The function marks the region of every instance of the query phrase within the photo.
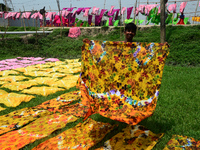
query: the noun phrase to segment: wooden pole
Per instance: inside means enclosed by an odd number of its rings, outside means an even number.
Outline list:
[[[22,23],[22,18],[20,17],[21,24],[21,28],[23,26]],[[21,14],[21,10],[19,9],[20,14]]]
[[[106,0],[104,0],[104,10],[105,8]]]
[[[27,19],[28,27],[30,27],[28,20]],[[25,13],[25,9],[23,5],[24,13]],[[27,15],[25,14],[25,15]],[[26,17],[28,17],[26,16]]]
[[[145,26],[147,23],[147,17],[146,15],[145,22]],[[147,6],[149,4],[148,0],[147,1]]]
[[[173,26],[174,16],[175,14],[173,10],[172,22],[172,26]],[[176,5],[176,0],[175,3]]]
[[[55,0],[57,1],[58,8],[60,15],[61,27],[63,26],[62,16],[62,12],[60,10],[60,5],[59,0]],[[62,27],[61,29],[61,32],[60,33],[62,37]]]
[[[162,0],[160,0],[160,11],[161,9],[160,17],[161,21],[160,26],[160,42],[163,43],[165,42],[166,38],[166,32],[165,17],[165,2]]]
[[[196,18],[196,14],[199,3],[199,0],[197,1],[197,5],[195,11],[195,16]],[[193,23],[194,25],[194,20]]]
[[[120,24],[119,22],[120,28],[120,40],[122,40],[122,36],[121,27],[121,14],[120,17]],[[120,11],[121,13],[121,0],[119,0]]]
[[[2,40],[4,40],[5,35],[7,31],[9,24],[9,18],[7,18],[8,20],[8,24],[5,29],[4,35],[2,36]],[[4,0],[6,7],[6,11],[8,14],[8,7],[7,2],[8,1]]]
[[[134,18],[134,22],[135,24],[136,12],[137,4],[137,0],[136,0],[135,7],[135,11]]]

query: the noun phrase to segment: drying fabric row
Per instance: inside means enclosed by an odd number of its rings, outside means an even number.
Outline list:
[[[0,149],[19,149],[39,139],[49,136],[53,132],[58,129],[64,128],[67,123],[76,121],[79,117],[83,117],[88,109],[78,104],[76,104],[69,106],[67,105],[74,101],[80,99],[80,91],[75,91],[68,93],[64,94],[56,98],[45,102],[37,106],[30,108],[24,108],[20,110],[17,110],[1,117],[0,120]],[[74,127],[65,131],[58,135],[40,144],[33,149],[45,149],[43,148],[52,149],[76,149],[78,148],[83,149],[87,149],[93,146],[99,142],[104,138],[106,134],[110,132],[117,125],[112,125],[108,123],[104,123],[95,121],[89,118],[86,122],[80,123]],[[118,133],[114,138],[117,136],[119,137],[122,135],[121,139],[126,141],[125,146],[124,143],[117,143],[125,147],[133,147],[139,145],[135,143],[141,142],[144,143],[139,147],[147,148],[151,149],[156,143],[158,139],[162,137],[163,134],[155,134],[145,128],[141,126],[127,126],[122,133]],[[138,140],[130,142],[133,138]]]
[[[66,18],[69,14],[72,18],[73,17],[77,14],[78,15],[82,12],[84,13],[83,16],[88,16],[89,14],[89,9],[90,11],[91,7],[85,7],[79,8],[72,13],[71,13],[75,7],[71,7],[73,8],[64,8],[61,12],[55,13],[57,12],[47,12],[45,15],[47,19],[48,17],[51,21],[52,20],[57,16],[61,15]],[[14,19],[18,19],[21,18],[19,17],[28,19],[33,18],[38,19],[38,18],[42,20],[43,18],[43,16],[38,12],[33,14],[30,12],[26,12],[22,13],[18,12],[12,12],[6,13],[0,12],[1,15],[4,14],[4,19],[10,18]],[[134,11],[134,13],[138,14],[139,12],[142,14],[148,15],[151,10],[153,8],[158,6],[158,4],[149,4],[145,5],[139,5]],[[124,7],[122,8],[120,13],[119,14],[120,9],[114,9],[115,6],[111,6],[110,10],[108,12],[108,16],[113,16],[116,11],[116,16],[124,14],[126,7]],[[168,10],[173,12],[176,13],[176,10],[177,4],[172,4],[168,6]],[[93,15],[99,15],[99,9],[101,8],[96,8],[98,7],[94,6],[91,13]],[[186,6],[187,2],[182,2],[180,5],[180,12],[183,12]],[[127,19],[129,19],[133,9],[133,7],[129,7],[128,9],[127,7]],[[100,16],[104,14],[105,11],[107,11],[107,9],[102,9],[100,13]],[[159,11],[160,11],[160,7],[159,7]]]
[[[19,68],[26,67],[31,65],[42,64],[49,62],[52,62],[59,61],[59,59],[53,58],[47,58],[47,59],[39,57],[18,57],[13,59],[9,59],[1,60],[0,63],[0,71],[14,69]]]
[[[82,117],[86,114],[88,108],[85,107],[79,104],[69,105],[72,102],[80,99],[80,91],[74,91],[69,93],[64,94],[54,99],[49,100],[41,104],[31,108],[24,108],[20,110],[17,110],[6,115],[1,116],[0,121],[0,147],[2,150],[7,149],[19,149],[30,143],[48,136],[53,132],[66,126],[67,123],[73,122]],[[76,126],[65,131],[61,133],[56,136],[45,141],[32,149],[88,149],[93,146],[99,142],[104,138],[107,133],[111,132],[112,129],[116,128],[116,125],[112,125],[108,123],[104,123],[95,121],[89,118],[89,119],[82,123],[77,124]],[[164,134],[155,134],[141,125],[129,125],[117,134],[110,139],[104,142],[104,146],[97,149],[98,150],[112,149],[115,150],[122,149],[126,150],[137,149],[152,149],[158,141]],[[168,143],[164,149],[166,150],[171,149],[198,149],[200,145],[200,141],[195,141],[195,139],[183,136],[174,135]]]

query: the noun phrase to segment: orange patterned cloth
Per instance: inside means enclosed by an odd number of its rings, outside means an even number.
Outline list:
[[[54,131],[58,129],[60,129],[66,126],[67,123],[76,121],[77,119],[77,118],[73,116],[69,116],[57,114],[53,114],[51,115],[50,115],[40,118],[26,126],[21,129],[7,133],[1,136],[0,137],[0,149],[3,150],[8,150],[8,149],[12,150],[16,150],[21,148],[30,143],[34,142],[34,141],[45,137],[49,135]]]
[[[0,135],[9,131],[20,128],[21,127],[32,121],[36,120],[39,117],[44,116],[50,114],[50,112],[46,110],[40,110],[32,108],[22,108],[24,109],[17,110],[5,115],[1,116],[0,119]]]
[[[172,137],[163,150],[200,150],[200,141],[196,142],[195,139],[190,137],[177,135],[173,135]]]
[[[110,132],[114,127],[114,125],[111,125],[108,123],[97,122],[89,118],[89,119],[82,123],[80,123],[74,127],[69,129],[58,135],[40,144],[34,148],[32,149],[35,150],[45,150],[43,149],[52,150],[61,150],[77,149],[86,150],[93,146],[102,140],[106,134]]]
[[[128,125],[123,131],[119,133],[114,136],[109,140],[105,142],[103,147],[96,149],[97,150],[136,150],[150,150],[154,147],[157,142],[164,134],[155,134],[141,125],[137,125],[133,126],[134,125]]]
[[[84,40],[84,44],[82,48],[82,68],[79,80],[77,86],[80,88],[82,97],[82,104],[90,108],[85,118],[89,117],[91,114],[98,113],[105,117],[115,120],[128,123],[127,124],[135,125],[144,119],[152,115],[155,110],[159,93],[165,60],[169,52],[168,45],[165,45],[157,43],[135,43],[113,42],[108,42]]]

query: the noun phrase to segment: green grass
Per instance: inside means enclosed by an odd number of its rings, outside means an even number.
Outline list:
[[[199,124],[200,120],[200,112],[199,114],[200,106],[199,98],[200,92],[200,66],[200,48],[199,44],[200,40],[200,31],[199,33],[200,26],[183,27],[179,26],[175,27],[169,26],[167,27],[166,38],[170,46],[170,53],[167,59],[163,74],[162,82],[157,105],[155,112],[152,116],[139,123],[155,133],[165,133],[153,150],[162,150],[167,143],[174,134],[186,136],[195,138],[196,140],[200,140],[200,128]],[[82,36],[77,39],[72,39],[65,36],[59,37],[60,31],[56,30],[51,34],[45,37],[40,37],[36,44],[36,39],[33,37],[29,39],[28,44],[24,44],[22,40],[18,38],[13,41],[0,42],[3,45],[0,48],[0,60],[11,58],[27,56],[42,57],[55,57],[61,59],[76,57],[80,57],[81,53],[82,40],[86,38],[98,40],[106,40],[121,41],[125,38],[120,36],[119,30],[111,32],[109,35],[104,35],[100,34],[95,37]],[[32,107],[65,93],[76,90],[76,87],[63,91],[47,96],[48,97],[39,96],[27,103],[23,102],[18,107],[12,108],[8,108],[5,110],[0,112],[0,116],[25,107]],[[153,28],[146,29],[142,31],[138,31],[134,41],[141,42],[159,42],[159,27],[151,27]],[[102,122],[108,122],[112,124],[118,124],[119,126],[112,131],[98,144],[91,148],[92,149],[102,146],[104,142],[126,127],[125,123],[114,121],[96,114],[89,117]],[[37,141],[22,148],[24,150],[28,150],[34,147],[40,143],[50,138],[55,136],[64,131],[75,126],[80,122],[82,122],[82,118],[73,123],[67,124],[65,128],[55,131],[54,133],[47,137]],[[68,32],[67,30],[62,34],[64,35]]]

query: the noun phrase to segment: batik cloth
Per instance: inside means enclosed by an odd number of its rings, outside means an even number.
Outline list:
[[[163,150],[200,150],[200,145],[199,147],[198,142],[195,141],[195,139],[190,137],[177,135],[173,135],[172,137]]]
[[[109,140],[105,142],[103,147],[96,149],[97,150],[136,150],[150,150],[154,147],[157,142],[163,135],[162,133],[160,134],[155,134],[141,125],[137,125],[133,126],[134,125],[128,125],[123,131],[119,133],[114,136]]]
[[[51,115],[45,116],[36,120],[28,125],[18,130],[7,133],[1,136],[0,137],[0,149],[2,150],[4,149],[17,150],[25,146],[26,145],[31,143],[37,140],[45,137],[49,135],[53,132],[66,126],[67,123],[73,122],[79,119],[73,116],[69,116],[57,114],[53,114]]]
[[[34,120],[35,120],[40,117],[43,116],[50,114],[50,112],[46,110],[39,110],[32,108],[22,108],[24,109],[17,110],[5,115],[1,116],[0,119],[0,135],[9,131],[20,128],[21,127]]]
[[[115,120],[128,123],[129,124],[134,125],[146,118],[152,115],[156,107],[158,95],[159,93],[165,60],[169,52],[168,45],[165,45],[157,43],[137,43],[111,42],[91,41],[86,39],[82,48],[82,70],[77,86],[81,89],[82,103],[84,105],[90,107],[85,119],[91,115],[91,114],[98,113],[105,117]]]
[[[31,150],[41,150],[45,149],[52,150],[57,150],[64,149],[62,150],[75,149],[79,149],[86,150],[93,146],[99,142],[104,138],[106,134],[110,132],[115,126],[108,123],[97,122],[89,118],[88,120],[82,123],[80,123],[74,127],[67,130],[58,135],[57,136],[45,141],[34,148]]]

